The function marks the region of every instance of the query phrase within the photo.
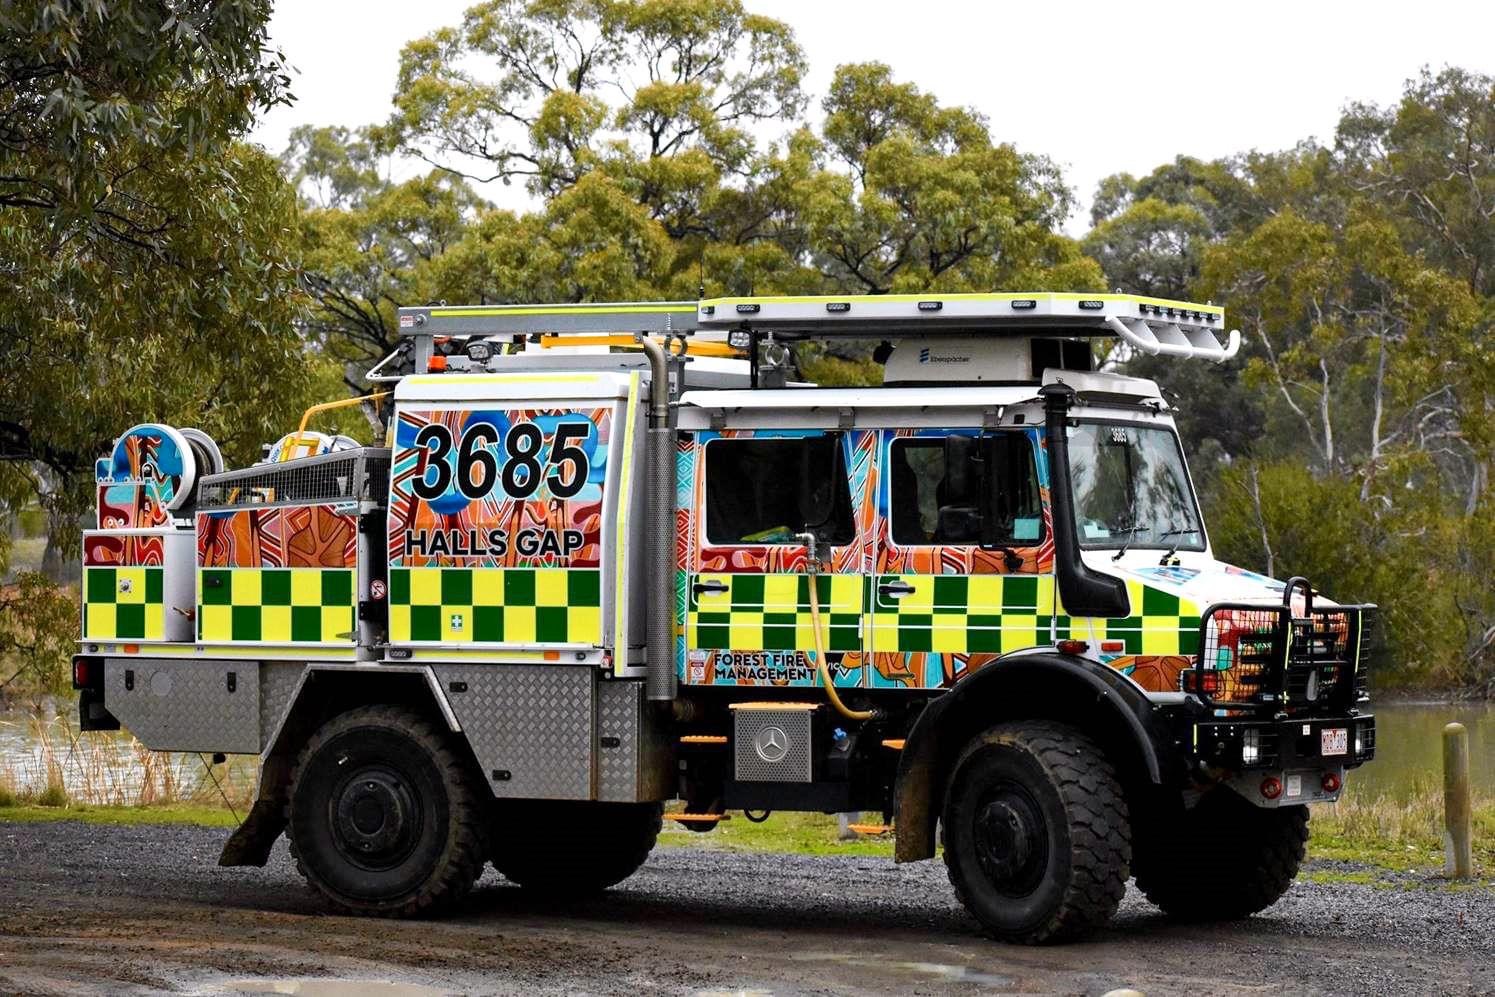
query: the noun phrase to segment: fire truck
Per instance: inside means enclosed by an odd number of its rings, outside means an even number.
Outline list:
[[[935,294],[720,298],[702,301],[407,308],[399,310],[400,348],[368,373],[388,423],[382,447],[310,431],[307,418],[252,466],[232,470],[204,432],[158,424],[131,427],[97,465],[98,523],[83,539],[83,634],[73,673],[85,730],[126,728],[151,750],[258,755],[258,800],[222,850],[221,865],[263,865],[282,834],[307,882],[339,912],[412,916],[447,908],[491,865],[518,886],[557,895],[589,894],[622,882],[644,863],[666,818],[705,833],[737,811],[759,821],[773,811],[878,813],[900,863],[943,857],[957,897],[993,937],[1030,944],[1078,937],[1113,916],[1129,879],[1162,910],[1182,919],[1245,918],[1277,901],[1304,858],[1309,802],[1336,800],[1347,772],[1374,757],[1375,729],[1366,687],[1375,607],[1333,603],[1300,577],[1279,581],[1215,560],[1169,406],[1154,382],[1118,374],[1094,359],[1134,353],[1224,363],[1241,345],[1218,306],[1120,294]],[[859,342],[885,371],[877,387],[818,387],[802,378],[797,357]]]

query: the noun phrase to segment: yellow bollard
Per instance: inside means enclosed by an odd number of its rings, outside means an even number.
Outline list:
[[[1470,879],[1473,875],[1471,826],[1471,809],[1468,742],[1466,727],[1459,723],[1449,723],[1444,727],[1443,744],[1444,759],[1445,849],[1445,876],[1457,879]]]

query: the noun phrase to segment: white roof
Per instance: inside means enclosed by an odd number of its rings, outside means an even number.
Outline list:
[[[913,388],[858,387],[846,388],[805,388],[687,391],[681,397],[680,406],[711,410],[814,409],[925,408],[933,406],[975,408],[1013,405],[1037,400],[1037,384],[982,387],[943,387],[932,385]]]

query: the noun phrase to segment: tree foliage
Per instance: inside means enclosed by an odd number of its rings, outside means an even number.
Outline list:
[[[238,140],[258,112],[288,99],[280,56],[265,50],[269,0],[179,1],[24,0],[0,8],[0,369],[9,372],[0,384],[0,513],[40,499],[50,514],[52,560],[72,549],[92,490],[92,463],[130,423],[152,420],[200,426],[218,438],[233,459],[250,459],[308,393],[318,373],[297,331],[304,308],[295,280],[296,196],[272,157]],[[35,628],[11,599],[0,600],[0,646],[27,638]]]
[[[1193,467],[1214,512],[1213,540],[1224,557],[1281,574],[1306,574],[1331,594],[1380,602],[1388,617],[1394,665],[1402,679],[1450,681],[1495,690],[1495,598],[1480,574],[1495,558],[1488,483],[1495,419],[1495,343],[1490,279],[1495,116],[1491,78],[1447,68],[1412,79],[1395,107],[1348,107],[1330,147],[1308,142],[1282,153],[1255,153],[1209,163],[1182,158],[1141,179],[1122,174],[1102,182],[1084,247],[1104,265],[1109,280],[1131,290],[1220,301],[1247,336],[1241,363],[1212,369],[1131,357],[1128,367],[1158,379],[1181,404],[1185,438],[1193,444]]]

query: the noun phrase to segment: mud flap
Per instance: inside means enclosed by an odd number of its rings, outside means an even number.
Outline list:
[[[218,861],[218,866],[265,866],[274,844],[287,827],[283,802],[261,799],[256,802],[248,815],[226,842]]]

